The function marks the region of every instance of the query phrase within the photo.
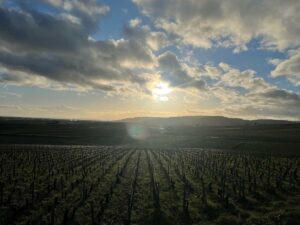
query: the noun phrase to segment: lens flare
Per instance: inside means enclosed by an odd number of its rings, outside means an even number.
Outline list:
[[[127,131],[130,137],[136,140],[144,140],[149,136],[149,132],[147,128],[141,125],[137,124],[127,124]]]

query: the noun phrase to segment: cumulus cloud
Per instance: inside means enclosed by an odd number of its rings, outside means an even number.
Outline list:
[[[29,12],[17,10],[0,8],[0,26],[1,38],[0,40],[3,45],[16,50],[23,48],[23,50],[35,50],[60,51],[77,49],[86,39],[86,35],[83,31],[81,26],[75,25],[66,20],[61,19],[54,16],[43,13],[35,12]]]
[[[287,90],[273,87],[256,93],[252,93],[246,96],[248,100],[248,104],[241,104],[245,114],[248,110],[248,114],[253,113],[261,117],[267,117],[282,118],[286,119],[287,118],[295,120],[299,120],[300,118],[299,114],[300,106],[300,94]]]
[[[183,88],[190,88],[203,89],[206,85],[205,81],[200,79],[194,75],[200,71],[178,60],[176,55],[170,52],[164,53],[157,57],[153,52],[158,50],[168,45],[167,37],[164,32],[152,31],[148,25],[142,25],[142,21],[138,19],[131,20],[124,28],[125,39],[94,40],[92,18],[87,22],[89,16],[100,20],[104,12],[102,4],[96,7],[96,1],[90,0],[86,2],[86,6],[81,5],[78,1],[57,0],[53,1],[47,0],[40,1],[36,4],[46,4],[59,10],[58,16],[54,14],[37,11],[29,5],[35,1],[25,1],[16,1],[19,5],[19,9],[0,8],[0,57],[0,64],[2,68],[0,75],[0,82],[5,84],[38,86],[43,88],[66,89],[70,88],[83,90],[92,89],[97,89],[107,92],[122,93],[124,95],[132,93],[132,90],[138,90],[146,94],[152,93],[148,89],[147,83],[154,79],[157,71],[161,71],[161,79],[168,81],[171,85]],[[85,7],[100,8],[95,11],[90,11]],[[208,66],[207,70],[212,71]]]
[[[246,70],[242,71],[224,63],[221,63],[217,65],[209,65],[209,68],[214,71],[217,71],[214,79],[206,82],[206,88],[202,91],[200,96],[194,92],[185,92],[185,96],[184,99],[188,108],[195,112],[204,112],[232,117],[257,118],[263,118],[286,119],[299,120],[300,118],[299,112],[300,108],[300,94],[293,91],[282,89],[274,85],[267,82],[253,70]],[[204,67],[208,65],[200,65],[198,71],[201,71],[205,73]],[[200,74],[200,77],[205,80],[206,75]]]
[[[208,81],[210,88],[217,87],[224,87],[233,89],[236,88],[241,88],[248,93],[249,92],[256,92],[274,87],[269,83],[268,83],[260,76],[255,71],[250,69],[242,71],[227,64],[222,62],[217,65],[210,64],[198,65],[191,66],[184,63],[180,62],[175,54],[170,52],[166,52],[158,57],[159,66],[169,72],[164,77],[170,77],[170,80],[178,84],[191,83],[198,80]]]
[[[261,90],[257,92],[250,92],[246,94],[240,94],[235,90],[220,86],[215,87],[210,87],[208,95],[212,100],[212,96],[216,97],[218,101],[218,107],[213,107],[212,110],[219,110],[218,114],[231,117],[241,117],[254,119],[263,118],[284,119],[299,120],[300,118],[299,112],[300,108],[300,95],[294,92],[274,87],[269,88],[265,90]]]
[[[188,1],[174,0],[157,0],[153,1],[145,0],[133,0],[141,9],[143,13],[151,17],[157,26],[174,35],[187,44],[203,48],[210,48],[214,46],[233,47],[236,52],[242,51],[247,49],[247,45],[253,38],[257,38],[261,40],[261,47],[282,50],[300,45],[300,26],[298,22],[300,19],[300,2],[292,0],[285,1],[277,0],[264,0],[256,1],[248,0],[244,1],[234,0],[226,0],[222,1],[216,0],[192,0]]]
[[[180,62],[175,54],[169,51],[167,51],[159,56],[158,58],[158,62],[159,68],[162,72],[163,74],[163,79],[167,80],[172,86],[177,87],[183,88],[190,87],[198,89],[204,89],[206,85],[205,81],[197,77],[193,73],[193,68],[190,67],[186,64]]]
[[[265,98],[278,101],[283,101],[287,102],[292,103],[296,106],[300,107],[300,95],[296,93],[287,90],[281,89],[271,89],[264,92],[259,93],[257,94]]]
[[[158,68],[162,75],[162,79],[167,80],[173,87],[186,88],[195,88],[199,90],[204,90],[208,88],[207,90],[213,90],[213,88],[218,87],[226,88],[230,89],[234,89],[238,88],[243,89],[244,93],[250,93],[257,92],[268,89],[274,86],[267,82],[253,70],[250,69],[242,71],[222,62],[217,65],[209,64],[196,64],[190,65],[182,61],[180,61],[175,53],[167,51],[157,57],[157,62]],[[241,93],[237,93],[240,95]]]
[[[26,11],[32,8],[32,5],[45,5],[54,7],[55,9],[59,11],[59,15],[68,16],[71,20],[80,21],[86,30],[92,30],[97,29],[97,25],[99,18],[106,14],[110,9],[108,6],[101,4],[101,2],[97,0],[87,0],[83,1],[79,0],[15,0],[19,5],[22,8]]]
[[[209,64],[204,65],[198,72],[202,75],[200,76],[206,76],[212,79],[218,79],[220,75],[222,72],[220,67],[216,67]]]
[[[136,40],[141,42],[142,43],[147,45],[153,50],[158,50],[168,45],[168,40],[166,34],[162,32],[152,31],[151,30],[149,26],[145,25],[141,25],[142,21],[140,19],[136,18],[136,19],[131,20],[124,29],[124,32],[127,37],[132,40]]]
[[[226,64],[222,63],[219,65],[225,73],[221,76],[220,82],[230,87],[240,87],[246,89],[244,90],[252,91],[256,91],[263,90],[267,88],[271,87],[271,85],[265,81],[264,80],[264,79],[258,76],[255,71],[251,70],[240,71],[240,70],[233,68]]]
[[[44,3],[51,5],[61,11],[58,17],[56,15],[37,11],[29,6],[35,1],[16,1],[19,5],[19,9],[10,9],[0,6],[0,65],[2,68],[0,75],[0,83],[19,85],[36,85],[40,87],[60,87],[64,86],[67,88],[71,86],[83,89],[97,89],[110,92],[111,91],[117,91],[113,84],[115,82],[123,82],[124,85],[135,84],[143,86],[150,79],[139,75],[135,70],[151,68],[154,66],[154,56],[151,50],[141,42],[134,39],[104,40],[99,41],[91,39],[91,35],[93,35],[93,25],[95,27],[105,12],[106,7],[93,0],[86,1],[84,5],[81,1],[76,1],[60,0],[54,1],[44,0],[38,4]],[[72,13],[66,16],[65,12]]]
[[[262,78],[257,75],[255,71],[249,70],[241,71],[223,63],[218,66],[225,67],[224,73],[220,75],[220,79],[210,89],[211,93],[215,96],[220,99],[226,109],[226,105],[236,108],[243,107],[263,108],[281,108],[282,114],[284,114],[284,109],[288,108],[296,110],[299,110],[300,106],[300,94],[289,90],[281,89],[272,84],[268,83]],[[238,89],[232,89],[232,87],[237,88],[235,87],[242,88],[246,91],[241,93]]]
[[[296,49],[298,50],[291,51],[289,56],[288,59],[284,60],[277,60],[275,64],[272,64],[276,66],[274,70],[270,73],[273,77],[277,77],[281,76],[286,77],[289,81],[297,86],[300,86],[300,49]],[[274,62],[275,58],[271,61]]]

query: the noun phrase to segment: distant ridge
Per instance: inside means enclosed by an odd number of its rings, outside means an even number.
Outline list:
[[[23,124],[29,124],[27,123],[36,124],[59,124],[90,124],[113,123],[137,123],[142,124],[148,126],[153,126],[158,127],[162,126],[167,127],[187,126],[191,127],[220,127],[229,126],[227,127],[236,126],[243,126],[266,125],[273,125],[296,124],[300,124],[300,121],[277,120],[269,119],[248,120],[237,118],[231,118],[220,116],[190,116],[168,117],[141,117],[129,118],[113,121],[84,120],[80,119],[69,119],[39,118],[5,117],[0,117],[0,122],[14,124],[12,123]]]
[[[294,122],[285,120],[259,119],[260,120],[247,120],[236,118],[231,118],[220,116],[183,116],[179,117],[170,117],[166,118],[162,117],[139,117],[123,119],[117,122],[130,123],[139,123],[150,126],[199,126],[197,127],[204,126],[209,126],[213,127],[220,126],[234,126],[257,125],[276,125],[287,124],[298,123]]]

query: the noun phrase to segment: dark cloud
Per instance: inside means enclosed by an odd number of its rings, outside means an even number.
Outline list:
[[[150,27],[146,25],[142,26],[140,25],[141,21],[137,19],[134,19],[129,22],[124,28],[124,33],[129,39],[138,41],[149,46],[151,49],[156,50],[160,49],[163,47],[167,46],[168,42],[166,34],[162,32],[157,32],[151,31]]]
[[[188,82],[190,82],[190,78],[187,73],[181,66],[175,54],[171,52],[166,52],[159,56],[158,59],[159,66],[162,70],[164,73],[164,78],[170,82],[173,86],[183,85]]]
[[[268,99],[272,99],[278,101],[283,101],[291,103],[293,103],[298,106],[300,107],[300,94],[285,90],[281,89],[272,89],[265,92],[260,93],[259,95]]]
[[[89,87],[106,91],[111,91],[115,88],[107,82],[114,81],[126,81],[143,85],[148,81],[133,71],[138,68],[152,67],[154,58],[152,52],[145,46],[141,43],[134,40],[112,40],[96,41],[91,38],[92,33],[92,29],[87,29],[86,22],[81,22],[88,16],[92,17],[98,21],[101,17],[103,13],[102,5],[96,8],[97,1],[87,1],[85,6],[81,1],[45,0],[43,2],[56,7],[66,7],[61,10],[72,13],[71,18],[75,17],[80,19],[81,23],[75,23],[64,17],[37,11],[30,7],[29,3],[35,1],[18,1],[20,5],[20,9],[14,9],[0,8],[0,66],[6,70],[5,73],[0,74],[0,81],[15,84],[19,81],[22,84],[26,83],[30,76],[34,77],[38,76],[64,84],[73,84],[84,87]]]
[[[253,109],[248,111],[249,114],[253,113],[263,116],[274,116],[278,118],[285,118],[289,117],[292,119],[300,119],[299,115],[300,107],[300,94],[290,91],[282,89],[275,88],[271,88],[261,92],[247,95],[246,98],[252,103],[247,106]],[[243,104],[240,104],[241,107],[244,107]],[[244,110],[245,112],[248,110]]]
[[[117,88],[111,82],[123,82],[124,86],[130,83],[138,84],[145,94],[150,94],[145,85],[151,80],[150,76],[146,77],[141,75],[141,71],[149,69],[153,70],[158,68],[163,71],[162,79],[167,80],[173,86],[184,88],[192,87],[199,89],[205,88],[205,81],[192,77],[185,65],[179,62],[175,54],[167,52],[156,58],[152,51],[159,49],[167,44],[167,36],[162,32],[152,32],[148,26],[142,26],[138,19],[132,20],[124,27],[124,32],[127,39],[97,41],[92,38],[94,30],[98,25],[101,18],[108,9],[95,0],[88,0],[84,2],[76,0],[45,0],[41,1],[30,0],[14,1],[20,8],[9,9],[4,7],[0,8],[0,42],[2,46],[0,50],[0,64],[6,71],[0,75],[0,82],[24,85],[38,80],[37,85],[41,85],[41,81],[34,77],[40,77],[66,85],[73,84],[78,86],[99,89],[106,91],[113,91]],[[55,13],[50,13],[36,10],[34,4],[52,7]],[[159,66],[155,66],[157,58]]]
[[[196,80],[192,82],[188,85],[190,86],[200,90],[202,90],[206,88],[206,82],[203,80]]]
[[[57,18],[55,16],[43,13],[35,12],[37,11],[26,12],[18,10],[12,10],[0,8],[0,24],[1,42],[5,44],[9,47],[16,50],[22,49],[30,51],[34,50],[61,51],[72,51],[77,49],[81,46],[87,44],[88,34],[83,32],[82,27],[65,20]]]
[[[14,2],[24,11],[30,12],[34,12],[36,7],[43,6],[52,7],[52,9],[58,12],[56,15],[68,15],[70,19],[71,17],[75,19],[77,18],[80,23],[85,31],[89,32],[97,30],[98,26],[99,19],[104,15],[110,10],[108,6],[104,5],[98,0],[83,0],[85,1],[79,0],[15,0]]]
[[[184,88],[191,87],[199,89],[204,89],[206,85],[205,81],[203,80],[198,79],[190,75],[188,70],[188,66],[183,64],[178,61],[177,56],[173,53],[169,51],[168,51],[159,56],[158,59],[159,68],[161,69],[164,75],[163,78],[169,82],[173,86],[180,87]]]

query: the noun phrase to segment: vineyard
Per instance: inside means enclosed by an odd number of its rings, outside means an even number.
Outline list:
[[[258,224],[299,224],[300,212],[300,185],[299,168],[300,158],[296,156],[279,155],[245,152],[236,152],[187,148],[158,149],[125,147],[115,147],[24,145],[7,145],[0,147],[0,224],[11,224],[26,225],[32,224],[57,225],[88,224],[92,225],[109,224],[122,224],[126,225],[141,224]]]

